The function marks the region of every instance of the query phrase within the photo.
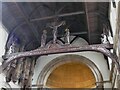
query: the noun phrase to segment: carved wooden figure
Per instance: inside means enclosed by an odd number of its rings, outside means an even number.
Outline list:
[[[34,72],[35,62],[36,60],[32,58],[34,60],[31,60],[31,64],[29,72],[29,76],[27,81],[26,88],[31,88],[32,86],[32,77]]]
[[[65,29],[66,33],[65,34],[65,42],[66,44],[70,44],[70,34],[69,29]]]
[[[7,70],[6,77],[6,82],[10,82],[11,80],[11,78],[15,70],[16,66],[16,64],[17,60],[13,61],[10,65],[9,70]],[[14,40],[10,47],[8,51],[7,50],[6,55],[8,55],[12,53],[18,52],[19,48],[18,50],[18,47],[16,47],[16,42]]]
[[[19,58],[21,59],[17,61],[16,68],[13,75],[12,76],[12,81],[15,83],[19,80],[20,76],[21,72],[22,74],[21,66],[22,68],[22,63],[24,58]]]
[[[102,38],[101,37],[101,42],[106,44],[109,43],[110,43],[108,39],[109,33],[109,31],[106,25],[103,24],[104,28],[103,26],[103,33],[101,34]]]
[[[43,33],[41,37],[41,47],[44,47],[46,43],[47,35],[47,31],[45,30],[43,30]]]

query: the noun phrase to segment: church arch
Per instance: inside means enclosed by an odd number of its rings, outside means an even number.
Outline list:
[[[101,88],[103,87],[103,84],[99,83],[96,83],[97,82],[102,82],[103,80],[102,74],[101,73],[97,67],[92,61],[85,57],[80,55],[72,54],[68,54],[70,55],[66,55],[60,56],[54,59],[47,64],[43,69],[39,75],[37,80],[37,84],[38,86],[42,86],[43,88],[48,86],[46,86],[46,85],[48,78],[50,75],[54,70],[62,65],[69,63],[75,62],[80,63],[82,63],[88,67],[89,67],[93,74],[94,74],[96,82],[95,81],[96,84],[96,87]]]

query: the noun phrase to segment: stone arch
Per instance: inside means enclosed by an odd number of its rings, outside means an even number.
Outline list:
[[[54,70],[61,65],[66,64],[64,63],[74,62],[78,62],[83,63],[89,67],[93,73],[95,77],[96,81],[97,82],[102,82],[103,80],[102,74],[101,73],[97,67],[92,61],[85,57],[80,55],[72,54],[68,54],[70,55],[66,55],[60,56],[54,59],[47,64],[43,69],[39,75],[37,81],[37,85],[42,87],[46,87],[46,83],[49,76],[52,72]],[[100,83],[96,83],[96,87],[101,88],[103,87],[103,84]]]

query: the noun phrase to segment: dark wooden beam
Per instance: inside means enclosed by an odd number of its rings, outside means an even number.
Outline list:
[[[113,45],[109,44],[103,44],[89,45],[79,46],[63,45],[62,46],[57,44],[51,44],[49,45],[48,46],[48,47],[39,48],[34,50],[24,52],[14,53],[9,55],[4,58],[8,59],[4,61],[2,65],[1,67],[0,65],[0,69],[4,70],[9,64],[15,60],[18,60],[18,58],[33,56],[38,56],[51,54],[64,53],[77,52],[88,51],[92,51],[99,52],[105,55],[110,58],[111,58],[111,60],[115,63],[117,67],[119,72],[120,72],[120,67],[118,58],[115,54],[111,53],[108,49],[112,49],[113,47]]]
[[[89,2],[84,2],[85,10],[86,19],[87,23],[88,34],[88,38],[89,44],[91,43],[90,36],[90,30],[89,19],[88,14],[88,10],[87,3]]]
[[[85,14],[85,12],[83,11],[77,11],[79,12],[74,12],[61,14],[50,16],[38,18],[32,19],[30,19],[30,22],[38,21],[45,20],[52,19],[56,17],[63,17],[76,15]]]

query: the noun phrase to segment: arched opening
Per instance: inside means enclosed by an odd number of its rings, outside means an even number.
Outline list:
[[[99,83],[95,83],[98,82],[102,82],[103,80],[101,72],[99,70],[96,65],[87,58],[79,55],[71,54],[69,55],[64,55],[56,58],[49,62],[43,69],[40,73],[37,81],[37,85],[40,86],[47,88],[95,88],[99,87],[97,88],[102,88],[103,86],[103,84]]]
[[[92,71],[88,66],[83,63],[75,62],[68,62],[70,63],[66,63],[62,65],[61,65],[52,71],[47,80],[46,85],[47,87],[54,88],[93,88],[97,85],[95,85],[96,81],[95,77]]]

